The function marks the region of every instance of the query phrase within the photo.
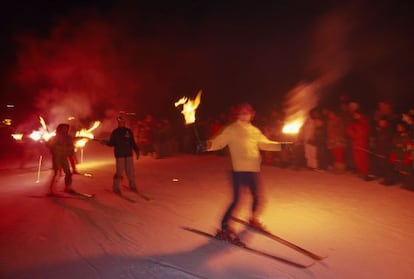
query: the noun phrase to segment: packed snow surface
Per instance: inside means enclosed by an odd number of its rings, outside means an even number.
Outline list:
[[[337,174],[263,166],[261,174],[264,200],[261,219],[268,229],[280,237],[327,258],[306,269],[300,269],[182,229],[188,226],[214,234],[231,199],[230,170],[228,157],[213,154],[182,155],[158,160],[148,156],[142,156],[135,164],[137,184],[142,192],[154,200],[145,201],[123,187],[122,192],[138,201],[133,204],[111,193],[114,161],[111,148],[91,143],[85,149],[79,170],[92,176],[73,175],[73,187],[79,191],[96,194],[94,199],[45,197],[51,175],[50,158],[43,157],[40,173],[37,159],[24,169],[17,168],[18,162],[4,158],[1,163],[0,178],[0,278],[146,278],[313,278],[322,279],[377,278],[414,278],[414,193],[397,186],[385,187],[374,181],[366,182],[352,174]],[[237,224],[233,224],[243,241],[250,246],[287,259],[307,264],[314,260],[288,247]],[[244,191],[236,216],[249,219],[251,200],[248,191]],[[57,184],[59,192],[63,190],[63,177]]]

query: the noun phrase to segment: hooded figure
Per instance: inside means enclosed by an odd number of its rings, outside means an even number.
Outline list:
[[[73,192],[73,189],[71,188],[72,182],[72,174],[69,167],[68,156],[72,156],[74,153],[74,147],[73,138],[69,134],[69,124],[62,123],[57,126],[56,131],[56,136],[51,138],[47,143],[52,155],[52,167],[54,172],[52,178],[50,186],[50,194],[54,194],[53,188],[55,183],[56,177],[60,169],[64,170],[65,176],[65,192]]]

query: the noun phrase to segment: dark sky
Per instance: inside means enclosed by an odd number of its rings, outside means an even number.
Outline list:
[[[259,111],[283,106],[285,94],[302,81],[320,83],[321,99],[327,102],[338,99],[339,94],[345,93],[366,106],[372,106],[380,99],[387,99],[399,106],[414,105],[413,52],[414,25],[411,6],[398,1],[142,1],[73,1],[33,1],[13,3],[1,11],[1,61],[1,102],[14,102],[27,113],[36,110],[50,118],[65,113],[76,114],[84,118],[102,117],[110,110],[128,110],[143,115],[150,113],[160,117],[175,113],[174,102],[182,96],[194,97],[199,89],[203,90],[200,108],[200,115],[210,116],[226,110],[230,105],[240,101],[250,101]]]

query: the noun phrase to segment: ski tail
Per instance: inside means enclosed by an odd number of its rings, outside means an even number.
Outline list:
[[[314,253],[282,238],[270,232],[271,231],[261,229],[250,225],[250,223],[242,219],[233,216],[232,219],[233,220],[248,227],[257,232],[276,241],[301,253],[315,260],[319,261],[324,259],[328,257],[326,256],[321,256]]]
[[[200,230],[194,228],[186,227],[182,227],[184,230],[200,235],[219,241],[221,241],[240,248],[250,252],[254,254],[260,255],[276,261],[284,263],[288,265],[303,269],[308,268],[315,264],[315,262],[312,262],[308,264],[304,264],[291,260],[285,258],[270,254],[261,250],[250,247],[244,243],[242,245],[232,242],[218,239],[216,236],[210,233]]]
[[[126,185],[122,184],[122,187],[136,194],[137,196],[146,201],[151,201],[154,199],[141,192],[136,189],[135,190],[130,188]]]

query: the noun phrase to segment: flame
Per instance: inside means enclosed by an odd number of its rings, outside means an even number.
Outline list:
[[[42,116],[39,116],[39,120],[42,127],[45,131],[48,131],[48,128],[45,122],[45,121]]]
[[[15,134],[11,134],[11,136],[12,136],[14,140],[19,141],[21,141],[23,138],[23,134],[21,133],[17,133]]]
[[[318,104],[319,96],[319,89],[322,83],[318,80],[311,83],[301,82],[291,90],[287,94],[285,102],[285,124],[282,129],[283,134],[298,134],[305,120],[308,116],[309,112]]]
[[[55,132],[48,132],[41,129],[37,131],[32,131],[32,132],[29,136],[32,140],[36,141],[45,140],[43,141],[48,141],[48,140],[56,135]]]
[[[2,124],[6,126],[11,126],[12,124],[12,119],[6,118],[2,120]]]
[[[28,136],[33,140],[36,141],[45,140],[43,141],[48,141],[48,140],[56,135],[55,131],[51,132],[49,132],[49,130],[42,116],[39,116],[39,119],[41,126],[40,130],[34,131]]]
[[[78,138],[75,142],[75,147],[78,148],[83,148],[90,139],[94,139],[94,135],[93,135],[92,131],[99,127],[101,123],[100,121],[95,121],[92,126],[92,127],[88,129],[84,129],[84,128],[76,132],[75,137]]]
[[[42,135],[41,131],[33,131],[29,136],[32,140],[37,141],[38,141],[42,138],[41,133]]]
[[[195,116],[196,109],[197,109],[200,103],[201,95],[203,90],[199,90],[195,99],[192,100],[187,98],[188,97],[183,97],[176,102],[175,103],[175,107],[178,107],[179,105],[183,105],[183,108],[181,112],[184,116],[186,124],[190,124],[194,123],[196,119]]]
[[[285,134],[298,134],[303,124],[304,121],[301,117],[300,119],[294,120],[285,124],[282,129],[282,132]]]

